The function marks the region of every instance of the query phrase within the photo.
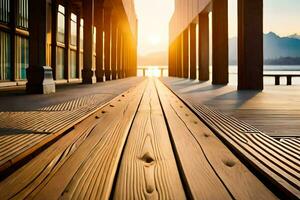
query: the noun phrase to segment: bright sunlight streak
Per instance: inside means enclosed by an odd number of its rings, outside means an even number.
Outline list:
[[[160,44],[161,40],[162,39],[158,36],[156,35],[153,35],[149,36],[149,41],[151,45],[155,46]]]

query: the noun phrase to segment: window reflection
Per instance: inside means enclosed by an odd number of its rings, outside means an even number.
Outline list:
[[[57,41],[63,43],[65,42],[65,8],[61,5],[59,5],[58,8],[57,25]]]
[[[11,68],[10,53],[11,55],[10,46],[10,37],[8,33],[0,31],[0,47],[1,51],[0,58],[0,80],[10,80],[11,76]]]

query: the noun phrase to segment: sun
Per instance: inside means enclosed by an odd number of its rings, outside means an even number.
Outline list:
[[[151,37],[150,35],[148,39],[150,44],[154,46],[159,44],[161,42],[161,38],[159,36],[155,35],[151,35]]]

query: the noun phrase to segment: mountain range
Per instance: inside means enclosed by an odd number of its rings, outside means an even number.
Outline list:
[[[264,34],[264,57],[265,61],[269,61],[274,60],[275,63],[277,60],[285,58],[285,60],[289,60],[291,59],[293,60],[300,57],[300,35],[295,34],[285,37],[281,37],[276,34],[273,32],[269,32],[268,34]],[[229,59],[231,64],[235,64],[237,59],[237,37],[234,37],[229,39]]]
[[[264,54],[265,64],[274,65],[300,65],[300,35],[296,34],[284,37],[280,37],[280,36],[273,32],[268,32],[270,33],[264,34]],[[148,54],[143,56],[139,56],[138,63],[143,66],[148,65],[158,65],[160,66],[167,65],[168,61],[167,51],[162,51],[160,52],[156,52]],[[229,60],[230,64],[235,65],[237,62],[237,37],[229,38]]]

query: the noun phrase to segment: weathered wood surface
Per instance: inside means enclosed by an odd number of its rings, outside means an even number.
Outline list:
[[[58,99],[52,96],[48,97],[50,102],[49,105],[41,107],[35,106],[36,102],[25,102],[32,105],[32,109],[27,108],[22,111],[6,111],[0,112],[0,174],[4,175],[5,171],[17,163],[28,158],[33,152],[37,151],[48,143],[55,139],[69,129],[95,111],[122,92],[126,91],[134,83],[139,83],[141,80],[130,80],[127,82],[123,80],[103,85],[99,90],[88,88],[82,88],[82,94],[87,93],[87,95],[66,101],[62,102]],[[74,92],[79,92],[74,89],[66,90],[67,94]],[[61,102],[59,103],[51,104],[51,98],[55,101]],[[89,90],[93,90],[93,94],[88,93]],[[1,110],[5,110],[2,104],[1,106]],[[15,104],[21,104],[17,100]],[[0,102],[4,100],[2,98]],[[15,101],[13,98],[11,101]]]
[[[255,91],[237,91],[236,86],[230,85],[212,85],[209,81],[205,82],[192,81],[187,79],[171,78],[164,77],[161,80],[173,90],[184,98],[196,104],[202,104],[216,109],[226,114],[242,120],[255,127],[267,134],[273,137],[300,137],[300,100],[299,85],[291,86],[292,87],[265,85],[263,92]]]
[[[266,188],[256,176],[249,171],[238,159],[215,135],[193,112],[161,83],[157,81],[156,83],[158,92],[165,115],[170,128],[171,136],[178,156],[180,160],[184,175],[188,185],[191,197],[195,199],[276,199],[276,196]]]
[[[252,165],[260,174],[270,181],[270,183],[274,185],[280,193],[289,198],[300,198],[300,152],[295,149],[291,151],[284,147],[281,142],[261,132],[252,126],[216,110],[203,105],[193,103],[188,99],[182,98],[189,107],[194,110],[194,111],[219,137],[223,139],[226,144],[236,152],[237,152],[240,157],[246,160],[248,164]]]
[[[66,134],[0,183],[0,199],[134,199],[275,199],[279,197],[287,199],[299,198],[299,189],[300,143],[298,138],[283,138],[279,141],[264,134],[254,127],[244,122],[202,105],[196,105],[186,100],[183,101],[158,80],[149,79],[113,99],[91,115],[78,123]],[[60,106],[46,109],[61,109]]]
[[[149,83],[144,94],[139,108],[131,129],[125,149],[117,179],[116,188],[114,194],[114,199],[129,199],[127,200],[136,199],[185,199],[185,195],[176,164],[167,128],[153,81],[149,81]]]
[[[76,126],[74,130],[69,133],[58,141],[2,182],[0,184],[0,199],[7,199],[12,198],[21,199],[25,198],[46,199],[71,198],[82,198],[86,197],[102,199],[106,199],[110,194],[114,176],[122,149],[141,97],[144,85],[141,85],[130,90],[116,98],[106,106]]]

